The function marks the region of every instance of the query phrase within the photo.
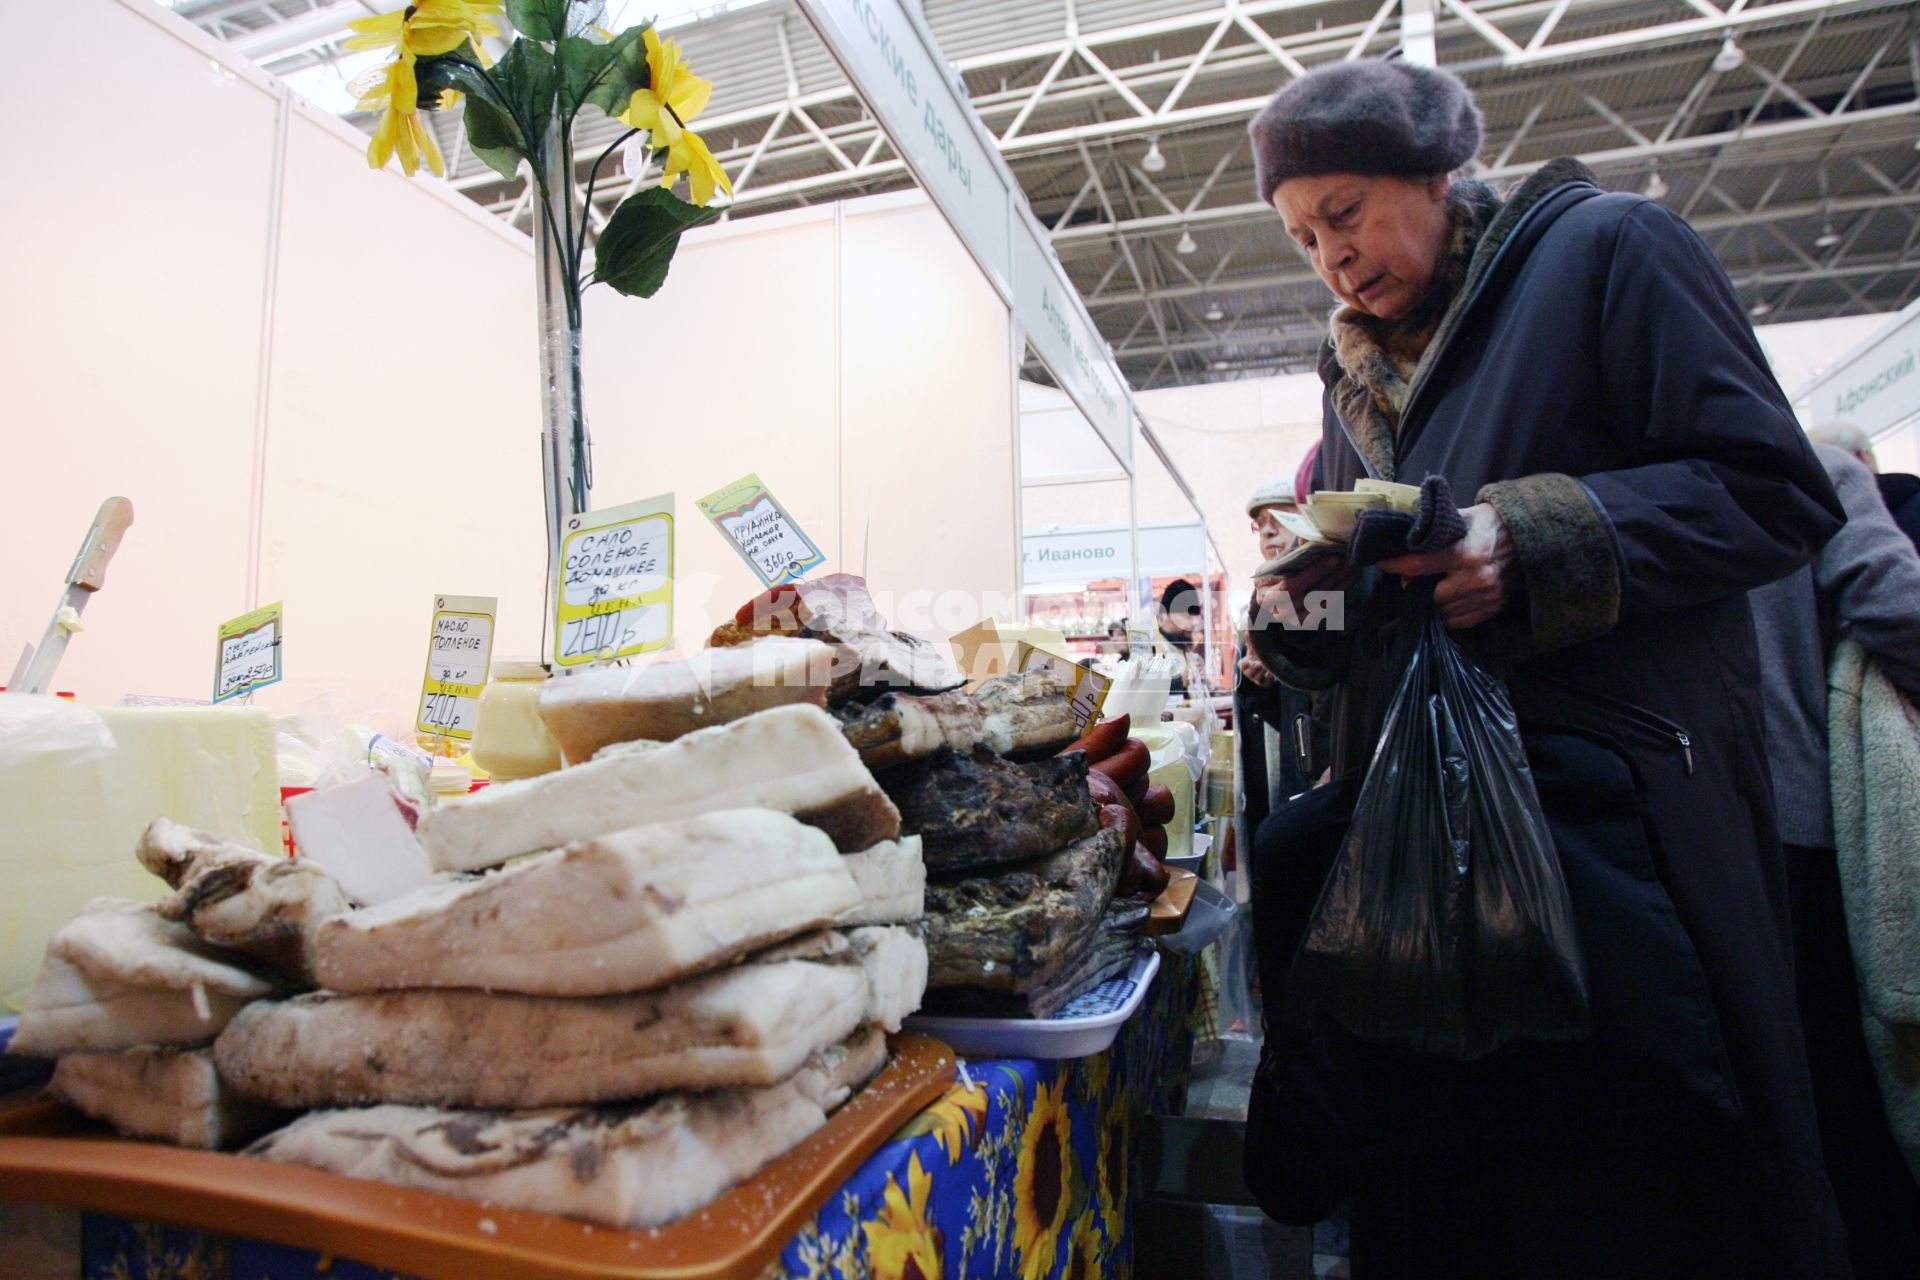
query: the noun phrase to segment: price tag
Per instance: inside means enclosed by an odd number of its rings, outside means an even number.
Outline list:
[[[442,595],[435,598],[430,644],[416,724],[418,733],[471,741],[478,701],[488,678],[497,598]]]
[[[668,495],[569,518],[562,544],[562,569],[553,640],[555,662],[565,668],[616,659],[668,647],[673,634],[674,496]]]
[[[696,503],[767,587],[793,581],[824,562],[824,556],[755,474],[750,474]]]
[[[238,617],[221,625],[218,631],[215,684],[213,702],[217,703],[252,692],[282,679],[283,603],[277,602]]]
[[[1017,647],[1016,670],[1021,672],[1048,671],[1070,683],[1069,702],[1074,714],[1077,733],[1084,732],[1098,717],[1113,682],[1110,678],[1061,654],[1021,642]]]

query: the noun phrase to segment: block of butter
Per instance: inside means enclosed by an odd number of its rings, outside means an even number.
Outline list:
[[[168,887],[141,866],[134,852],[143,829],[159,815],[272,852],[281,847],[275,729],[267,710],[241,707],[92,708],[112,735],[111,748],[79,754],[25,749],[0,754],[0,935],[0,1011],[17,1012],[24,1003],[51,934],[96,896],[157,899]]]

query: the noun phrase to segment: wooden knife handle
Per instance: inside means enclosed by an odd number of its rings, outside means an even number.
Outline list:
[[[69,584],[97,591],[104,585],[106,569],[133,520],[133,506],[127,498],[115,496],[108,499],[101,506],[67,580]]]

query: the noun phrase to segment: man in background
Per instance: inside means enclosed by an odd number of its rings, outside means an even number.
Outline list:
[[[1797,990],[1822,1148],[1847,1233],[1855,1280],[1907,1280],[1920,1275],[1920,1192],[1893,1138],[1862,1025],[1861,998],[1846,920],[1831,798],[1827,675],[1834,648],[1842,637],[1853,638],[1906,697],[1920,701],[1920,557],[1881,501],[1864,432],[1844,423],[1809,432],[1849,518],[1808,567],[1749,594],[1760,656],[1767,749],[1787,878]],[[1856,447],[1823,443],[1838,436]]]
[[[1920,550],[1920,476],[1902,473],[1881,473],[1869,437],[1863,429],[1851,423],[1837,422],[1813,427],[1808,434],[1815,442],[1829,445],[1851,455],[1873,473],[1881,497],[1894,522],[1913,544]]]

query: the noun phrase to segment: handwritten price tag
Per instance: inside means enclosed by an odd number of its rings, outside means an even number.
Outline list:
[[[824,562],[824,556],[758,478],[752,473],[696,503],[767,587],[793,581]]]
[[[497,598],[442,595],[435,598],[431,637],[416,725],[418,733],[471,741],[478,703],[488,678]]]
[[[283,603],[277,602],[221,624],[218,633],[214,703],[245,695],[282,679]]]
[[[554,661],[563,667],[616,659],[663,648],[671,643],[673,614],[674,519],[672,494],[570,518],[562,545],[562,572],[555,618]]]
[[[1074,661],[1068,656],[1031,645],[1023,641],[1016,648],[1015,669],[1021,672],[1047,671],[1070,684],[1069,700],[1078,732],[1084,732],[1099,716],[1112,683],[1110,678]]]

